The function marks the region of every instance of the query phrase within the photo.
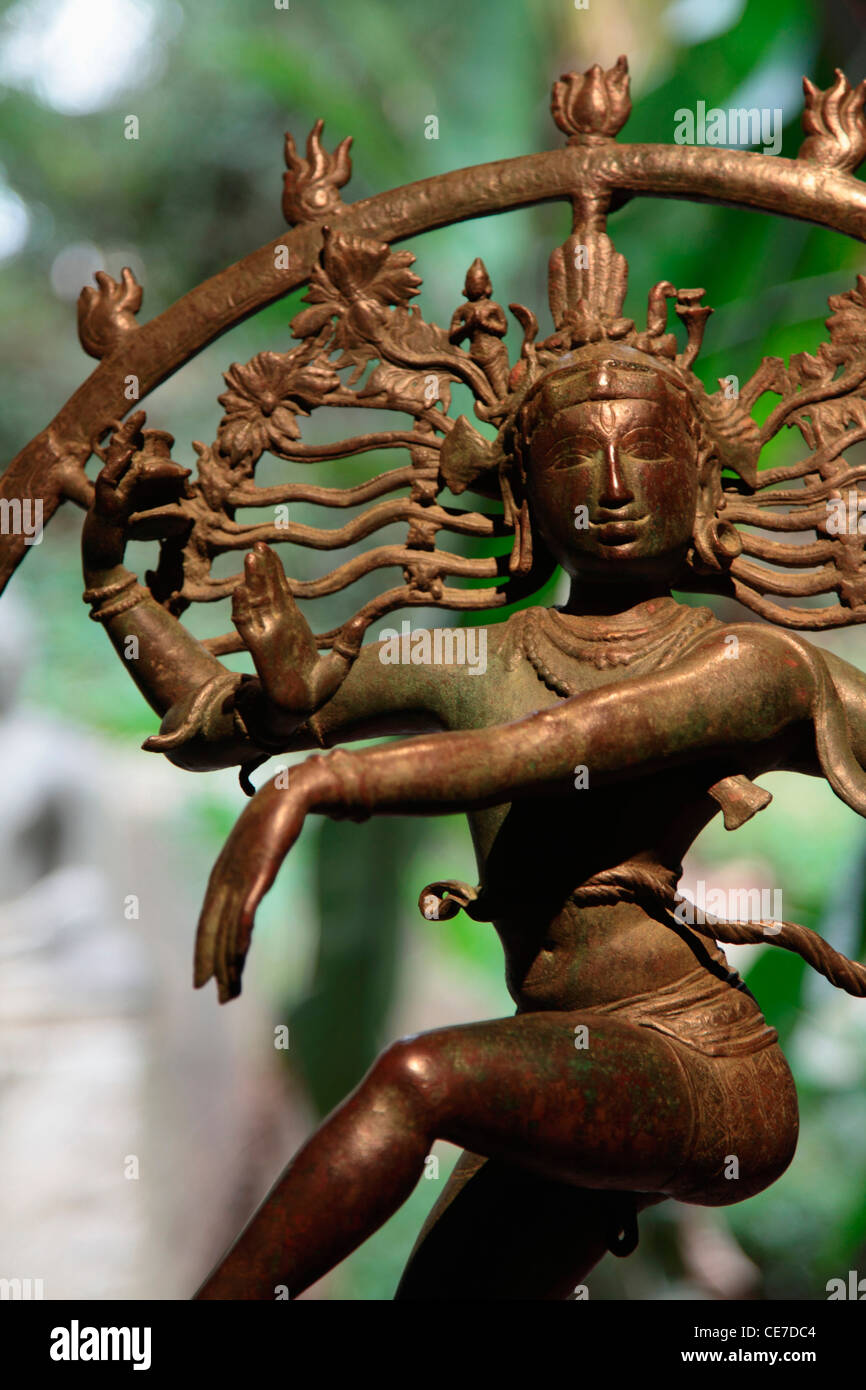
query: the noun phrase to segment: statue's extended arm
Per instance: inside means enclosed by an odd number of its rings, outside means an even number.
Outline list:
[[[437,682],[412,667],[395,683],[366,648],[353,672],[363,630],[346,632],[340,648],[320,656],[310,628],[295,605],[276,554],[261,544],[245,559],[245,580],[233,597],[233,619],[254,657],[258,677],[243,677],[228,670],[197,641],[174,616],[153,599],[123,564],[130,514],[173,502],[189,471],[164,458],[146,460],[129,445],[118,446],[97,479],[94,500],[83,527],[82,553],[86,592],[115,647],[147,701],[163,719],[159,734],[146,741],[145,748],[163,753],[179,767],[200,771],[246,763],[272,752],[328,746],[332,739],[442,728]],[[138,417],[133,417],[125,429],[131,439]]]
[[[222,1000],[237,993],[256,908],[310,812],[361,819],[373,814],[442,814],[536,796],[575,795],[573,773],[578,764],[587,766],[589,786],[701,757],[765,745],[788,727],[813,721],[819,762],[835,791],[862,814],[866,814],[866,775],[851,752],[844,710],[820,653],[794,636],[748,625],[725,631],[737,635],[738,655],[733,661],[723,633],[708,637],[686,659],[662,672],[617,683],[508,724],[476,730],[437,734],[354,753],[341,750],[314,758],[265,785],[242,815],[212,873],[199,927],[196,967],[198,985],[216,973]]]
[[[228,674],[223,666],[196,641],[171,614],[157,603],[123,564],[131,511],[173,500],[187,473],[168,460],[137,469],[128,467],[132,449],[107,463],[96,480],[94,500],[86,516],[82,533],[82,559],[86,599],[93,604],[93,615],[101,620],[111,641],[148,703],[161,715],[218,676]]]

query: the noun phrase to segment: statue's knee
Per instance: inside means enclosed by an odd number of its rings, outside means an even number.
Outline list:
[[[435,1048],[424,1036],[411,1036],[398,1040],[389,1046],[379,1059],[375,1069],[376,1079],[379,1085],[418,1099],[430,1103],[443,1093],[443,1069]]]

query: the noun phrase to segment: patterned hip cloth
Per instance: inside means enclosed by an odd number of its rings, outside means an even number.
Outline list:
[[[692,1132],[687,1146],[688,1160],[662,1189],[679,1200],[702,1205],[730,1205],[763,1190],[778,1178],[793,1158],[798,1132],[798,1104],[793,1079],[778,1042],[778,1032],[767,1024],[756,1002],[735,973],[724,979],[702,966],[669,985],[593,1008],[591,1012],[621,1017],[666,1036],[680,1066],[692,1100],[691,1115]]]

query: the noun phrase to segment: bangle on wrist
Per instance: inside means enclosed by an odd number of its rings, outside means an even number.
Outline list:
[[[373,803],[366,788],[358,756],[338,747],[323,755],[316,755],[308,761],[328,771],[333,788],[334,802],[330,801],[330,787],[327,793],[330,805],[340,808],[347,818],[360,822],[369,819],[373,809]]]
[[[148,591],[141,586],[133,573],[123,578],[103,586],[85,589],[82,596],[84,601],[93,605],[90,615],[91,620],[104,622],[132,608],[148,597]]]

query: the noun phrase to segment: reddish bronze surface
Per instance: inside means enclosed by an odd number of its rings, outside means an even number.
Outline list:
[[[797,1096],[776,1036],[716,943],[765,941],[797,952],[842,989],[866,994],[866,971],[793,922],[686,922],[676,890],[686,850],[719,809],[734,830],[770,800],[753,779],[776,768],[822,775],[853,810],[866,815],[866,676],[792,632],[865,621],[866,589],[860,528],[830,524],[866,474],[843,454],[866,437],[866,281],[830,300],[829,339],[812,355],[766,360],[736,396],[707,392],[693,371],[709,313],[700,290],[653,285],[644,327],[622,317],[627,268],[606,232],[606,212],[637,192],[710,198],[805,218],[864,238],[864,187],[850,176],[866,150],[862,88],[807,89],[806,140],[797,161],[720,149],[616,145],[630,108],[624,58],[612,70],[567,75],[554,88],[553,116],[570,139],[567,149],[449,174],[347,208],[338,191],[349,179],[348,142],[327,155],[317,123],[303,160],[289,140],[284,208],[294,230],[196,290],[149,325],[135,324],[141,295],[131,276],[83,292],[79,313],[83,346],[104,361],[55,421],[6,471],[4,496],[72,497],[88,508],[82,535],[86,596],[119,652],[136,635],[141,657],[126,664],[163,724],[145,746],[184,768],[253,767],[269,756],[387,734],[415,736],[353,753],[340,748],[271,775],[243,812],[212,873],[199,925],[194,982],[216,980],[221,1001],[237,995],[257,907],[311,812],[333,817],[468,813],[478,858],[479,885],[442,881],[420,895],[426,917],[465,912],[499,932],[516,1015],[398,1041],[306,1144],[198,1297],[260,1299],[302,1292],[379,1227],[412,1190],[437,1137],[466,1150],[414,1249],[398,1298],[565,1298],[604,1253],[634,1248],[638,1210],[669,1197],[706,1206],[736,1203],[770,1185],[791,1162],[797,1138]],[[421,282],[391,242],[436,225],[554,197],[572,199],[574,231],[550,259],[551,333],[542,338],[533,309],[509,305],[524,334],[516,362],[503,345],[508,321],[481,260],[472,261],[448,331],[426,321],[410,303]],[[137,373],[143,395],[231,323],[307,281],[307,307],[292,320],[298,347],[230,368],[216,440],[199,445],[196,477],[171,459],[172,437],[146,427],[140,410],[121,423],[123,379]],[[485,630],[485,670],[461,659],[452,629],[406,659],[362,638],[371,621],[407,605],[484,611],[536,592],[558,563],[573,579],[563,608],[530,607]],[[409,462],[343,490],[297,480],[264,489],[254,479],[263,452],[304,465],[387,448],[408,450]],[[273,546],[286,541],[328,551],[365,539],[396,520],[407,524],[405,544],[373,546],[314,581],[288,578]],[[337,628],[315,635],[295,602],[348,589],[363,573],[397,567],[405,581],[366,601]],[[394,410],[409,423],[316,447],[303,443],[302,418],[321,405]],[[296,500],[365,508],[341,528],[236,522],[239,507],[279,508]],[[234,633],[199,644],[178,621],[189,604],[231,597]],[[723,624],[707,609],[677,603],[671,589],[729,595],[772,623]],[[787,425],[798,427],[806,450],[795,465],[759,470],[761,448]],[[438,547],[439,532],[510,539],[505,556],[473,559]],[[160,561],[144,588],[122,563],[128,538],[160,538]],[[448,414],[451,383],[469,385],[482,429]],[[501,514],[443,505],[443,490],[502,501]],[[214,557],[246,551],[243,574],[213,578]],[[247,649],[257,676],[236,676],[217,657]],[[105,462],[94,488],[82,472],[92,448]],[[778,399],[759,428],[751,409],[768,392]],[[685,328],[684,346],[668,328],[668,300]],[[3,562],[8,577],[21,552],[11,544]]]

